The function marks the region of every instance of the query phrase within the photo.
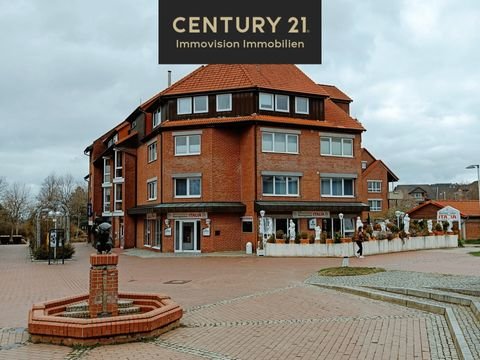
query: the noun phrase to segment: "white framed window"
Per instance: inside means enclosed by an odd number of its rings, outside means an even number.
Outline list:
[[[107,213],[111,211],[110,209],[111,205],[111,188],[109,187],[107,188],[103,188],[103,212],[105,212]]]
[[[193,112],[196,113],[207,113],[208,111],[208,96],[197,96],[193,98]]]
[[[115,177],[116,179],[120,179],[123,178],[123,153],[120,151],[115,150]]]
[[[264,93],[260,92],[259,97],[259,109],[262,110],[268,110],[273,111],[274,109],[274,95],[272,94]]]
[[[339,178],[321,178],[321,196],[326,197],[354,197],[354,178],[343,178],[337,177]]]
[[[119,184],[115,184],[114,191],[114,205],[115,203],[114,210],[117,211],[122,211],[123,194],[122,193],[122,185],[121,183]]]
[[[413,192],[413,197],[418,200],[422,200],[423,198],[423,194],[419,192],[415,192],[414,194]]]
[[[299,177],[279,175],[272,175],[274,176],[267,175],[262,176],[263,191],[263,195],[270,196],[299,196]]]
[[[157,143],[156,141],[148,145],[147,149],[148,155],[148,161],[149,163],[154,161],[157,160]]]
[[[174,193],[176,198],[201,198],[201,177],[188,177],[186,178],[174,178]]]
[[[232,109],[232,94],[218,94],[216,97],[216,110],[217,112],[224,111],[231,111]]]
[[[110,158],[104,158],[104,166],[103,179],[103,183],[106,184],[110,183],[111,181],[111,165]]]
[[[287,95],[281,95],[277,94],[276,96],[275,94],[275,110],[281,112],[289,112],[289,96]]]
[[[114,144],[116,144],[117,143],[119,138],[118,133],[114,135],[113,139],[112,139]]]
[[[364,171],[367,167],[368,163],[367,161],[361,161],[361,167]]]
[[[368,192],[373,193],[380,193],[381,191],[381,185],[383,183],[379,180],[368,180],[367,182],[367,186]]]
[[[275,132],[262,132],[262,151],[266,152],[285,153],[298,154],[298,135],[296,134],[281,133]]]
[[[177,113],[178,115],[187,114],[191,114],[192,112],[192,98],[190,97],[186,97],[182,98],[178,98],[177,101]]]
[[[156,200],[157,198],[157,178],[150,180],[147,181],[147,196],[148,200]]]
[[[175,156],[196,155],[200,155],[201,151],[200,135],[190,135],[174,136],[175,140]]]
[[[299,114],[309,114],[309,99],[304,97],[295,97],[295,112]]]
[[[152,124],[152,128],[154,128],[160,124],[161,122],[161,108],[159,108],[153,113]]]
[[[370,206],[370,211],[374,212],[378,212],[382,211],[382,200],[380,199],[369,199],[368,202],[369,208]]]
[[[349,138],[333,137],[324,137],[322,136],[320,140],[321,144],[320,149],[321,147],[321,155],[332,156],[353,157],[353,139]]]

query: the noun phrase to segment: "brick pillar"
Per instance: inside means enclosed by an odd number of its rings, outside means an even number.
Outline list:
[[[90,262],[91,266],[90,273],[89,311],[90,313],[90,318],[104,317],[109,316],[118,316],[118,269],[117,271],[118,258],[118,254],[90,254]]]

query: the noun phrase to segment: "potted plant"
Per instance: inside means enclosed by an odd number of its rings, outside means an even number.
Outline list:
[[[439,222],[437,222],[435,226],[435,232],[434,230],[435,235],[443,235],[443,227],[441,223]]]
[[[302,232],[301,234],[300,232],[300,243],[303,244],[309,244],[308,234],[306,232]]]
[[[275,236],[276,234],[276,237],[275,242],[279,244],[285,244],[285,239],[283,230],[279,229],[281,230],[277,230]]]
[[[327,240],[328,237],[326,232],[322,232],[320,237],[320,241],[319,242],[324,244],[328,243]]]
[[[315,237],[312,233],[309,237],[309,242],[310,244],[314,244],[315,242]]]
[[[335,232],[334,237],[334,243],[340,243],[341,241],[341,236],[340,232]]]

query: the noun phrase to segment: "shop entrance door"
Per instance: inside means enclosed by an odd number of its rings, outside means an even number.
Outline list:
[[[199,235],[200,229],[200,221],[196,220],[177,220],[175,226],[175,252],[198,252],[200,249]]]

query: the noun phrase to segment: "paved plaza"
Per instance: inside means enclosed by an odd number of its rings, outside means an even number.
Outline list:
[[[445,316],[334,290],[323,286],[384,286],[417,288],[432,287],[464,288],[480,291],[480,277],[473,276],[480,271],[479,258],[468,254],[469,249],[432,250],[372,256],[361,259],[350,259],[350,266],[378,266],[391,271],[360,277],[326,278],[315,275],[318,269],[341,265],[340,258],[261,258],[237,254],[190,256],[168,256],[138,250],[120,251],[119,276],[120,291],[166,293],[186,310],[180,327],[157,338],[131,344],[91,347],[70,347],[29,343],[26,328],[28,311],[32,304],[56,298],[85,293],[88,287],[89,264],[88,256],[93,250],[88,244],[76,244],[77,252],[74,259],[62,264],[48,265],[44,262],[32,262],[26,246],[0,246],[0,359],[455,359],[459,358]],[[479,322],[462,307],[455,305],[454,309],[472,353],[476,356],[476,339],[480,338]]]

